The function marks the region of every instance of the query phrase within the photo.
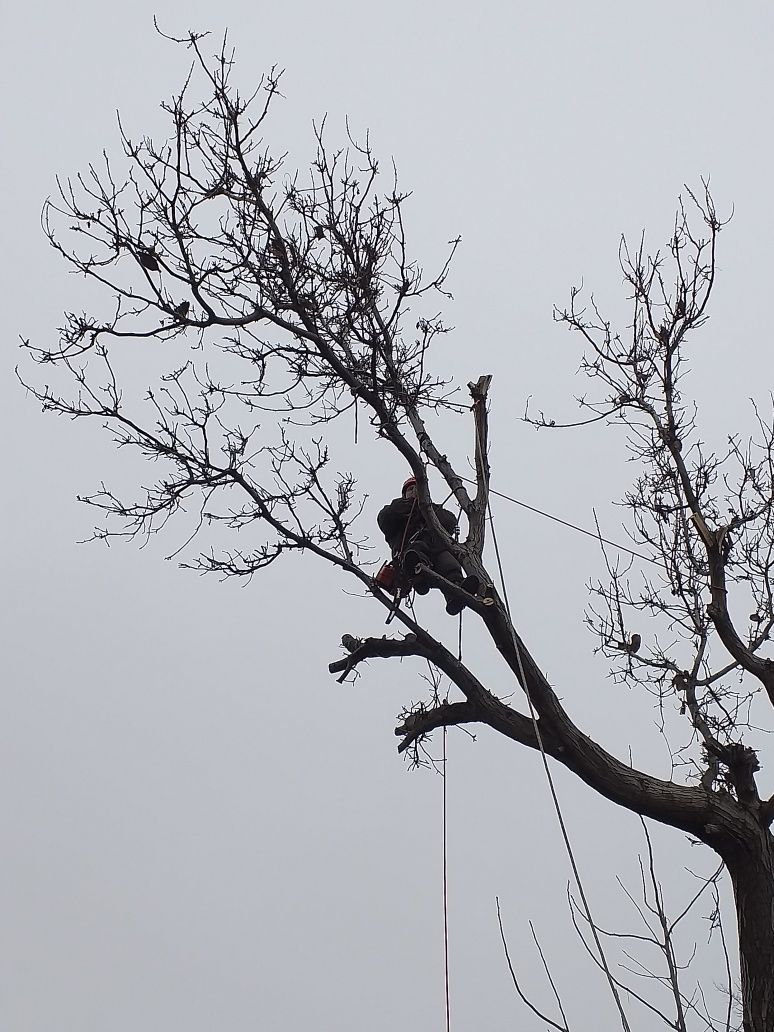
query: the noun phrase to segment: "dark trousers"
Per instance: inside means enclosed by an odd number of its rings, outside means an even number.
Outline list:
[[[464,572],[455,557],[447,549],[434,549],[430,540],[423,534],[419,534],[411,542],[407,549],[410,565],[413,552],[426,565],[433,569],[436,573],[455,584],[460,584],[464,578]],[[406,569],[407,574],[412,582],[414,587],[420,590],[431,586],[423,576],[415,577],[412,569]],[[451,600],[451,595],[441,588],[447,602]]]

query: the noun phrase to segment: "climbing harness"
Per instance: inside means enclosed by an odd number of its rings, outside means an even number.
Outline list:
[[[423,558],[425,550],[421,541],[422,527],[407,538],[409,529],[416,505],[416,498],[414,498],[406,521],[400,546],[391,559],[383,563],[373,580],[384,590],[394,595],[394,601],[390,607],[385,624],[391,623],[403,600],[409,596],[413,587],[416,570],[407,569],[407,558],[413,554]],[[415,483],[414,477],[410,477],[403,485],[403,491],[409,483]]]

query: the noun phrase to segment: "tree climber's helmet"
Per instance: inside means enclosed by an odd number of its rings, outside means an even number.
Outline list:
[[[413,475],[407,478],[402,487],[402,497],[405,498],[410,488],[416,488],[416,479]]]

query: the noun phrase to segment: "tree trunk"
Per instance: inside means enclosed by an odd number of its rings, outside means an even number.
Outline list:
[[[761,828],[756,840],[749,842],[749,848],[735,853],[734,857],[727,860],[735,896],[738,925],[744,1032],[774,1032],[774,840],[767,829]]]

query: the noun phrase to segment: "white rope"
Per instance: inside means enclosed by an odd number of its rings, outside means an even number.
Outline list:
[[[520,647],[514,630],[507,590],[494,524],[488,490],[487,495],[487,507],[504,601],[522,685],[528,702],[531,718],[558,821],[575,880],[600,958],[601,964],[619,1012],[624,1032],[631,1032],[629,1024],[614,980],[611,974],[584,889],[554,784],[526,677]],[[479,431],[479,449],[483,451]]]

